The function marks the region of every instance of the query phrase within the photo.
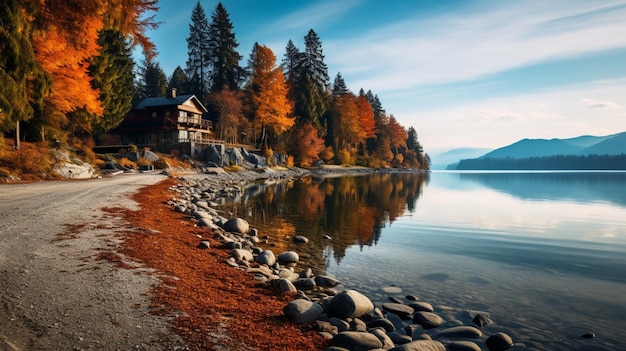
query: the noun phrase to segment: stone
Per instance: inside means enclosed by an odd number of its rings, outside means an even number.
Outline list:
[[[389,332],[388,335],[390,338],[394,343],[394,345],[402,345],[410,342],[414,340],[409,336],[405,334],[395,331],[392,332]]]
[[[210,248],[210,242],[206,240],[202,240],[198,245],[197,247],[201,249],[206,249]]]
[[[310,278],[298,278],[300,279],[296,279],[293,283],[296,288],[304,290],[309,290],[313,289],[316,285],[314,279]]]
[[[471,341],[451,341],[453,342],[449,342],[445,343],[445,346],[448,351],[481,351],[481,348],[475,343]]]
[[[412,318],[413,313],[415,312],[413,308],[409,306],[399,303],[391,302],[389,303],[383,303],[382,306],[383,311],[395,314],[404,320],[408,320]]]
[[[376,328],[380,327],[384,328],[387,333],[394,331],[396,328],[392,322],[389,319],[385,318],[379,318],[370,321],[366,323],[367,328]]]
[[[341,282],[337,279],[333,277],[323,275],[319,275],[314,277],[315,281],[315,282],[318,286],[325,287],[333,287],[340,284]]]
[[[401,345],[395,347],[390,349],[389,351],[446,351],[445,346],[441,342],[433,340],[417,340],[412,342]]]
[[[239,233],[244,234],[248,232],[250,228],[249,223],[245,220],[241,218],[236,217],[228,220],[224,223],[223,228],[224,230],[228,232]]]
[[[358,317],[362,316],[372,310],[374,306],[370,299],[356,290],[345,290],[333,297],[328,304],[326,308],[327,314],[332,317],[337,317],[342,319]]]
[[[339,318],[333,317],[328,319],[328,322],[332,324],[333,326],[337,327],[339,332],[348,331],[350,327],[350,324],[344,320]]]
[[[322,306],[318,304],[307,300],[301,299],[297,299],[289,302],[283,309],[283,313],[297,323],[306,324],[310,324],[316,321],[320,316],[323,312]]]
[[[341,347],[347,349],[351,351],[367,351],[373,349],[378,349],[382,347],[383,343],[374,335],[370,333],[364,332],[345,331],[339,333],[333,337],[330,341],[330,346],[336,346]]]
[[[291,292],[296,293],[297,289],[290,280],[283,278],[277,278],[279,279],[274,279],[270,281],[270,284],[275,287],[280,291],[283,293]]]
[[[296,252],[292,251],[285,251],[278,255],[278,261],[284,263],[297,263],[299,260],[299,256]]]
[[[254,261],[254,258],[251,252],[243,249],[233,249],[231,252],[231,256],[237,260],[246,261],[246,262],[250,262]]]
[[[447,338],[478,338],[482,336],[482,332],[478,328],[471,326],[458,326],[454,327],[447,328],[439,332],[434,338],[440,338],[444,337]]]
[[[415,295],[408,295],[405,297],[407,300],[414,301],[418,301],[419,299],[420,298]]]
[[[375,328],[368,330],[368,332],[374,335],[381,341],[383,345],[382,348],[385,349],[389,349],[395,346],[393,341],[391,339],[387,334],[383,328]]]
[[[419,311],[434,312],[434,310],[433,306],[429,303],[421,301],[414,301],[408,304],[408,306],[412,307],[415,311]]]
[[[276,262],[276,258],[274,254],[271,250],[265,250],[260,253],[259,253],[255,259],[256,262],[262,265],[273,266],[274,266]]]
[[[505,333],[500,332],[487,337],[486,344],[489,350],[490,351],[503,351],[507,350],[513,346],[513,342],[511,337]]]
[[[301,235],[297,235],[293,237],[293,242],[298,243],[308,243],[309,239],[306,237]]]
[[[443,318],[436,314],[432,312],[418,311],[413,316],[413,323],[421,325],[425,329],[430,329],[438,327],[444,323]]]

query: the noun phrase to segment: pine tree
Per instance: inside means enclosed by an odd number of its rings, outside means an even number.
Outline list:
[[[213,65],[213,69],[211,73],[211,91],[219,91],[226,87],[232,90],[237,90],[244,77],[244,70],[240,67],[239,62],[242,57],[236,50],[238,46],[233,29],[233,25],[225,8],[220,2],[217,6],[212,16],[212,21],[209,26],[208,35],[208,48]]]
[[[122,122],[132,105],[132,98],[135,92],[134,83],[134,61],[131,56],[130,44],[118,30],[107,29],[100,32],[98,42],[101,47],[100,54],[92,59],[90,65],[90,74],[93,78],[92,86],[100,91],[100,99],[105,112],[101,118],[94,117],[93,124],[96,138],[116,127]]]
[[[186,74],[189,80],[189,93],[196,95],[201,101],[205,101],[210,85],[210,71],[212,66],[211,57],[211,51],[209,47],[209,23],[206,14],[199,1],[198,1],[192,11],[191,20],[189,27],[190,33],[187,39],[188,49],[188,59],[186,63]]]
[[[324,59],[321,42],[314,30],[312,28],[305,37],[305,51],[299,54],[297,58],[295,83],[293,97],[295,101],[295,112],[302,123],[311,123],[315,128],[324,133],[326,128],[321,121],[327,109],[327,97],[330,84],[326,65]]]
[[[138,69],[138,76],[135,84],[137,93],[133,103],[137,103],[145,98],[152,97],[164,96],[167,88],[167,78],[159,63],[153,60],[147,58],[141,61],[142,65]]]
[[[168,86],[177,89],[178,93],[183,94],[190,94],[189,86],[189,82],[188,78],[183,69],[179,66],[177,66],[169,79]]]
[[[293,89],[297,76],[296,71],[297,64],[299,55],[300,55],[298,48],[295,45],[292,40],[289,40],[285,49],[285,53],[282,62],[281,66],[283,71],[283,74],[290,89]]]
[[[333,97],[350,93],[350,91],[347,86],[344,79],[342,77],[340,72],[338,72],[333,84],[333,88],[332,93]]]

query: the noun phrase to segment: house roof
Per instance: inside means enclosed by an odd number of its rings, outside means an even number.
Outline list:
[[[153,107],[157,107],[177,105],[181,105],[190,100],[192,100],[202,111],[207,112],[207,110],[195,95],[192,94],[188,95],[179,95],[173,98],[166,96],[156,97],[152,97],[146,98],[139,103],[134,109],[143,109]]]

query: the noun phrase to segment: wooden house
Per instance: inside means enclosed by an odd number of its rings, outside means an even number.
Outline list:
[[[214,142],[212,135],[212,121],[203,118],[207,111],[205,107],[195,95],[176,95],[176,89],[170,88],[166,96],[146,98],[131,109],[118,129],[123,144],[133,144],[139,147],[149,147],[154,150],[166,152],[176,149],[192,154],[198,149]]]

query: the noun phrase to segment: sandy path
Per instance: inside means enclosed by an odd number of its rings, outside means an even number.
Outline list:
[[[181,339],[171,333],[166,318],[153,316],[148,311],[149,299],[146,293],[158,281],[143,269],[119,269],[106,260],[100,259],[102,254],[110,251],[119,245],[114,232],[127,226],[122,220],[100,211],[104,207],[124,207],[137,210],[137,205],[128,197],[140,188],[161,181],[165,176],[154,174],[137,174],[85,181],[43,182],[34,184],[0,185],[0,350],[161,350],[184,349]]]

